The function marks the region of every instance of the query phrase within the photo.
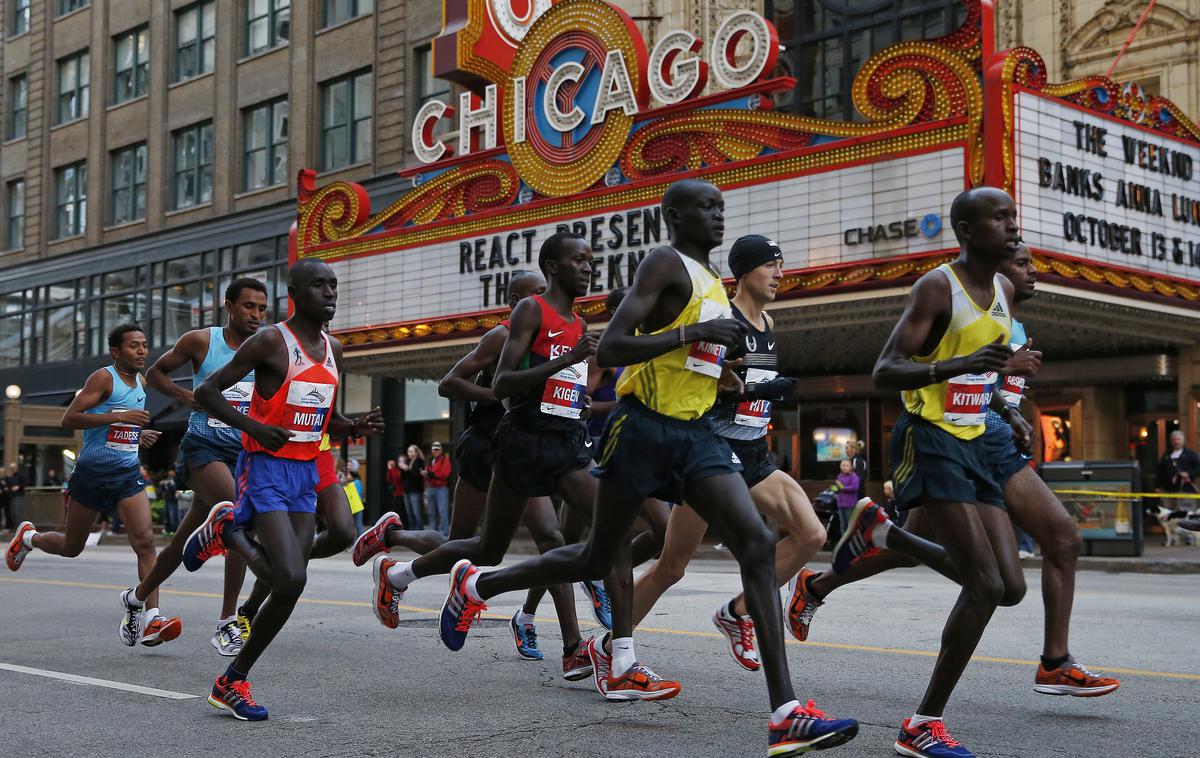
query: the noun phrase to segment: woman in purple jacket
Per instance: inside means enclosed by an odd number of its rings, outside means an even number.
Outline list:
[[[840,472],[837,477],[836,497],[842,533],[847,529],[851,512],[859,498],[860,481],[858,475],[854,472],[853,465],[850,460],[846,459],[840,462]]]

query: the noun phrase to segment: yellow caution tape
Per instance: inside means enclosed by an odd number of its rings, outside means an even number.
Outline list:
[[[1156,493],[1107,491],[1103,490],[1069,489],[1050,489],[1057,494],[1099,496],[1122,499],[1139,499],[1144,498],[1200,500],[1200,494],[1182,493]]]

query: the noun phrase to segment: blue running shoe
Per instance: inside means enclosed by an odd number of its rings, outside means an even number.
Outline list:
[[[822,750],[846,743],[857,735],[858,725],[856,720],[831,718],[816,707],[814,701],[810,699],[804,706],[797,705],[782,723],[770,723],[768,758],[785,758],[814,750]]]
[[[901,728],[894,747],[897,754],[914,758],[974,758],[974,754],[964,747],[948,733],[941,719],[926,722],[915,728],[908,727],[910,720],[906,719]]]
[[[875,526],[888,521],[886,513],[868,497],[863,497],[856,505],[849,518],[849,527],[838,542],[834,550],[832,567],[834,572],[840,575],[846,574],[853,563],[859,559],[873,554],[883,547],[874,545],[871,538]]]
[[[517,619],[521,611],[517,611],[509,622],[517,654],[521,657],[530,660],[543,660],[544,656],[538,646],[536,627],[531,623],[523,625],[519,624]]]
[[[451,651],[459,651],[463,646],[471,625],[487,607],[485,603],[471,599],[466,589],[468,579],[478,573],[478,569],[469,560],[463,559],[456,563],[450,575],[450,590],[441,612],[440,623],[440,635],[443,642]]]
[[[611,602],[602,581],[585,581],[580,583],[583,590],[591,600],[593,614],[597,622],[606,629],[611,631],[612,627]]]
[[[184,545],[182,561],[188,572],[195,572],[211,557],[225,554],[223,539],[224,528],[232,524],[234,517],[234,507],[230,501],[222,501],[213,506],[205,520],[188,538]]]
[[[268,719],[268,713],[266,708],[257,704],[251,695],[248,680],[230,680],[223,675],[217,678],[208,697],[209,704],[220,709],[226,710],[240,720],[247,721],[259,721]]]

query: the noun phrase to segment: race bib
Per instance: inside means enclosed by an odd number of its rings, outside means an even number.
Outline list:
[[[997,372],[990,372],[982,374],[965,374],[952,378],[947,383],[943,419],[947,423],[958,426],[973,426],[984,423],[986,410],[991,399],[992,389],[998,378]]]
[[[291,431],[291,442],[319,442],[323,435],[336,389],[334,384],[293,381],[289,384],[286,406],[283,413],[284,427]]]
[[[227,401],[242,415],[248,415],[254,385],[252,380],[243,380],[224,390],[222,394]],[[210,415],[207,423],[210,428],[229,428],[227,424],[216,419]]]
[[[1019,407],[1023,398],[1026,383],[1026,379],[1022,377],[1015,377],[1005,376],[1001,384],[1000,389],[1001,396],[1007,405],[1015,407]],[[1024,345],[1014,343],[1009,346],[1015,352],[1020,349]]]
[[[685,361],[685,369],[714,378],[720,378],[722,371],[721,365],[726,352],[725,346],[707,342],[695,342],[690,344],[688,354]],[[697,323],[701,323],[717,319],[730,317],[731,312],[728,308],[717,302],[705,299],[701,304],[699,319]]]
[[[129,424],[115,423],[109,425],[105,442],[105,447],[111,450],[128,453],[138,453],[141,427]],[[127,409],[114,409],[115,413]]]
[[[734,422],[739,425],[757,429],[765,428],[770,423],[772,402],[768,400],[756,400],[740,402],[735,411]],[[758,383],[773,380],[777,375],[777,371],[755,368],[748,368],[745,383]]]
[[[588,378],[588,368],[586,360],[566,367],[557,372],[546,381],[540,406],[540,411],[549,415],[577,420],[581,418]]]

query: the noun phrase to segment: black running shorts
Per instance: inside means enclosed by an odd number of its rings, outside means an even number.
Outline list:
[[[495,456],[493,471],[495,476],[514,492],[525,497],[540,497],[556,493],[558,480],[563,476],[591,464],[595,447],[584,423],[573,424],[565,429],[530,429],[525,427],[509,413],[503,417],[498,427],[494,442]]]
[[[1013,438],[1011,427],[1006,424],[1002,426],[988,426],[984,434],[979,439],[984,450],[983,454],[994,480],[1002,489],[1011,477],[1023,469],[1028,468],[1031,458],[1019,451]]]
[[[481,492],[487,493],[491,479],[495,455],[492,439],[473,427],[468,427],[459,438],[455,447],[460,479]]]
[[[628,396],[621,399],[609,416],[601,441],[599,465],[592,472],[598,477],[616,479],[624,486],[646,497],[654,497],[670,503],[684,502],[684,483],[723,474],[740,473],[743,468],[725,440],[717,435],[708,420],[683,421],[654,412],[634,398]]]
[[[924,499],[932,499],[950,502],[983,503],[1004,508],[1003,492],[995,481],[985,458],[985,449],[981,437],[970,441],[957,438],[933,424],[904,412],[894,428],[891,440],[891,459],[897,509],[903,511],[919,506]]]
[[[742,476],[748,488],[752,488],[779,469],[770,456],[766,436],[753,440],[740,440],[729,438],[724,438],[741,463],[742,469]]]

